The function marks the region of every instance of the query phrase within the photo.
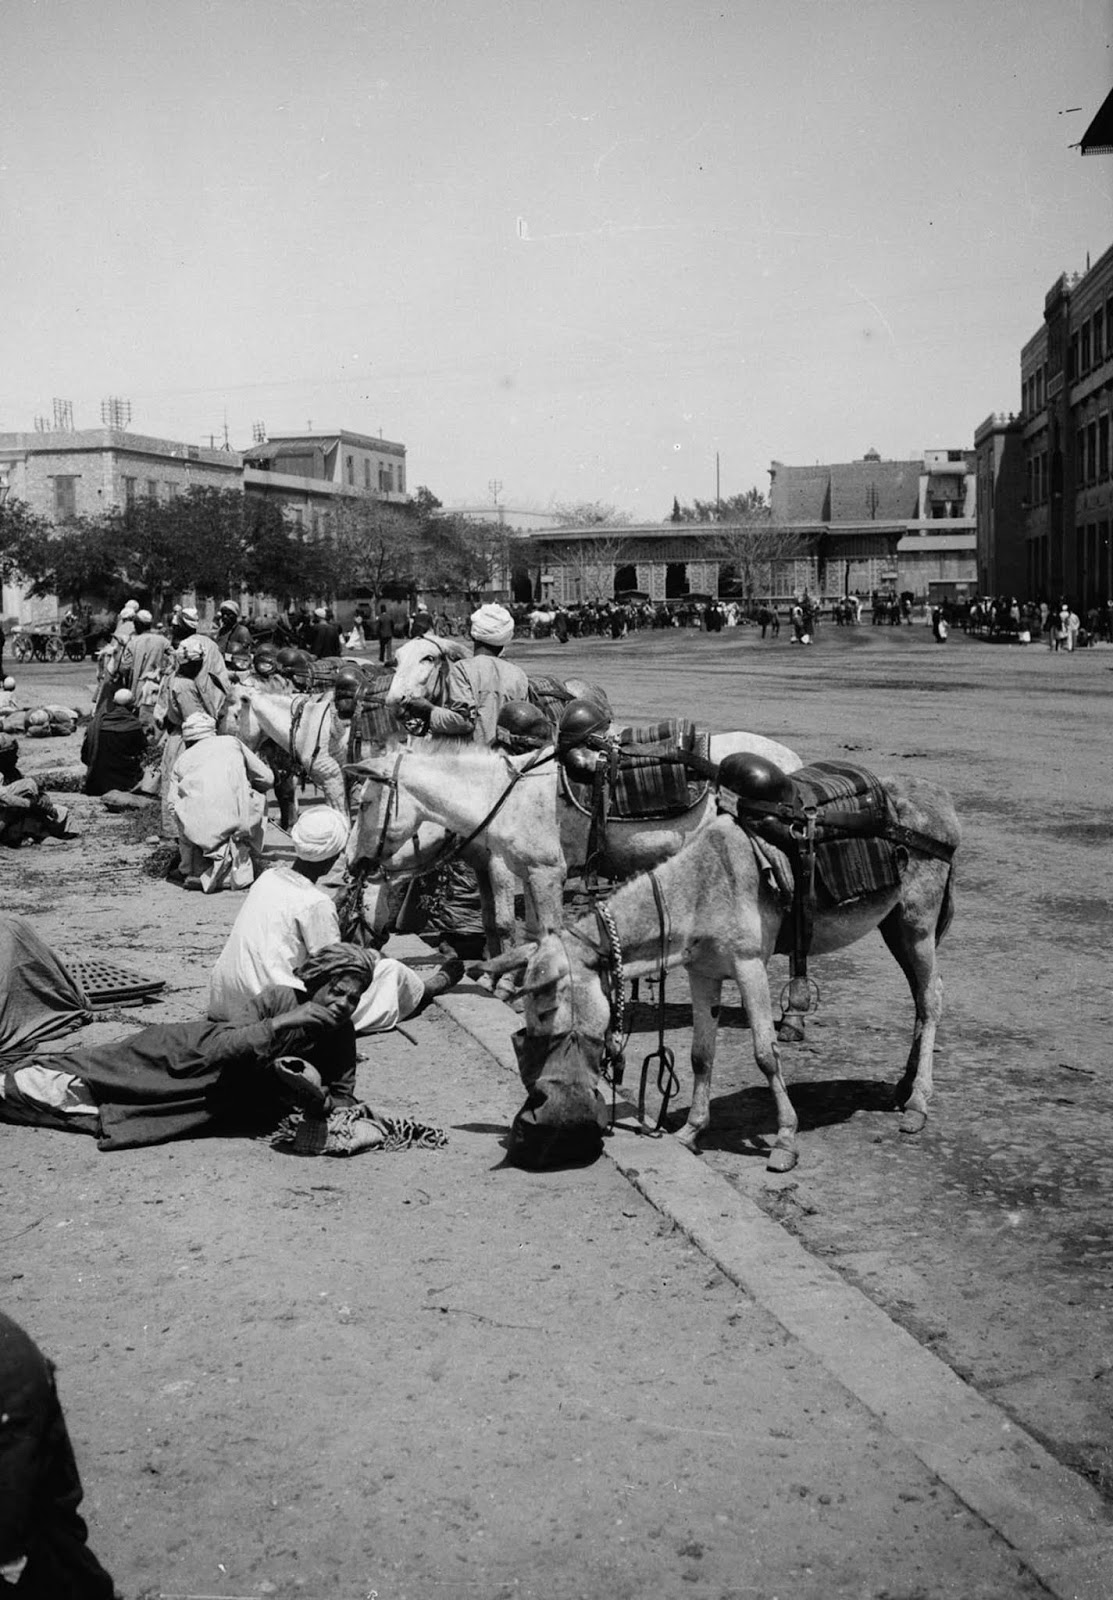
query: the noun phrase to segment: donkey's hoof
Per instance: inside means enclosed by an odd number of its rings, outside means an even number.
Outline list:
[[[776,1035],[779,1042],[784,1043],[799,1043],[805,1039],[805,1026],[803,1021],[786,1014],[776,1023]]]
[[[903,1135],[916,1135],[922,1132],[927,1122],[927,1113],[914,1107],[907,1107],[902,1113],[898,1131]]]
[[[779,1145],[774,1145],[769,1152],[766,1170],[775,1173],[785,1173],[791,1171],[797,1163],[798,1158],[796,1150]]]
[[[676,1133],[676,1137],[679,1143],[692,1152],[698,1154],[700,1134],[702,1130],[686,1122]]]

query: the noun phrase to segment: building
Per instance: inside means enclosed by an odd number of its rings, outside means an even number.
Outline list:
[[[347,502],[371,499],[396,504],[408,503],[406,483],[406,447],[401,443],[341,430],[333,433],[276,436],[256,444],[244,452],[243,488],[249,496],[276,502],[289,520],[317,533],[325,529],[337,507]]]
[[[990,414],[975,431],[975,456],[977,483],[977,592],[1024,599],[1031,593],[1022,541],[1023,424],[1020,418],[1012,414]]]
[[[1053,603],[1064,597],[1083,613],[1113,597],[1110,545],[1113,510],[1109,419],[1113,404],[1113,251],[1111,246],[1085,274],[1061,275],[1045,295],[1043,322],[1020,352],[1020,413],[1008,430],[1009,446],[1006,451],[1000,425],[991,417],[979,428],[976,443],[987,472],[990,447],[1001,451],[997,463],[997,501],[992,526],[983,506],[979,528],[979,566],[982,586],[991,593],[1008,592]]]
[[[808,467],[771,464],[770,519],[751,523],[673,524],[574,528],[532,533],[527,544],[533,595],[565,605],[606,599],[636,591],[659,603],[694,593],[787,601],[805,591],[829,604],[849,593],[911,592],[919,599],[960,598],[973,591],[976,579],[976,485],[973,452],[941,448],[909,460],[885,461],[873,450],[858,462]]]
[[[9,497],[26,503],[35,514],[57,523],[123,508],[141,498],[166,502],[194,487],[241,490],[243,471],[240,454],[230,450],[201,447],[134,434],[116,427],[85,430],[0,433],[0,502]],[[0,613],[14,624],[52,619],[58,608],[54,599],[29,600],[16,585],[4,585]]]

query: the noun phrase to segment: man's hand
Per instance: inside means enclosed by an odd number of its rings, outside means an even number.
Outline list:
[[[295,1030],[319,1031],[336,1026],[345,1017],[346,1009],[341,1001],[326,1004],[315,1000],[308,1000],[295,1008],[272,1019],[276,1032]]]
[[[420,697],[414,697],[402,703],[400,708],[403,724],[411,734],[422,736],[427,733],[434,705],[427,699]]]

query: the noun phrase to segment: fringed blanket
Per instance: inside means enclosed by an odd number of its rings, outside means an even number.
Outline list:
[[[421,1123],[409,1117],[391,1117],[365,1106],[364,1113],[385,1136],[373,1148],[378,1151],[390,1152],[416,1148],[438,1149],[448,1144],[448,1132],[435,1126]],[[300,1109],[285,1117],[275,1132],[266,1138],[275,1148],[296,1154],[313,1155],[328,1153],[324,1145],[328,1126],[323,1119],[308,1117]]]
[[[867,815],[876,821],[879,833],[886,823],[898,821],[886,791],[874,774],[854,764],[832,761],[809,765],[792,773],[792,783],[803,807],[817,807],[817,898],[820,905],[835,906],[872,894],[888,891],[900,883],[903,854],[892,841],[880,836],[840,836],[836,829],[830,837],[824,837],[825,813]]]

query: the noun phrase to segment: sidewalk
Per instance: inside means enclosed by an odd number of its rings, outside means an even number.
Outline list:
[[[1062,1600],[1106,1600],[1113,1591],[1113,1512],[1081,1477],[1058,1464],[1038,1443],[827,1267],[814,1258],[754,1204],[705,1167],[673,1139],[649,1140],[634,1132],[634,1107],[620,1102],[621,1129],[605,1144],[606,1160],[782,1329],[819,1396],[831,1388],[859,1403],[860,1454],[849,1476],[854,1485],[851,1529],[863,1511],[858,1496],[869,1480],[863,1468],[881,1430],[900,1461],[899,1473],[924,1470],[938,1482],[928,1499],[941,1512],[944,1550],[956,1511],[943,1487],[980,1520],[990,1550],[1003,1540],[1023,1567]],[[510,1036],[520,1024],[515,1014],[480,991],[444,995],[439,1005],[497,1061],[510,1115],[521,1098]],[[748,1410],[773,1382],[749,1353],[746,1363]],[[927,1566],[935,1575],[925,1594],[950,1594],[943,1567]],[[921,1502],[915,1544],[936,1538]],[[771,1453],[764,1461],[763,1485],[768,1492],[778,1471]],[[874,1593],[872,1588],[843,1590],[829,1578],[825,1593]],[[978,1593],[971,1571],[954,1593]],[[423,947],[414,939],[407,953],[414,960]],[[1017,1594],[1021,1588],[1007,1586],[986,1593]],[[826,1443],[820,1435],[814,1442],[820,1459]],[[791,1475],[781,1492],[793,1494]],[[740,1593],[765,1592],[742,1585]]]

